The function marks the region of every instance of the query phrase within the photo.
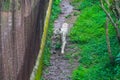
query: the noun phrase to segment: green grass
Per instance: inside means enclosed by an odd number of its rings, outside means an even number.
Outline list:
[[[106,16],[105,14],[99,5],[99,2],[96,0],[84,0],[81,2],[81,0],[76,0],[78,1],[73,2],[73,6],[75,6],[75,8],[77,8],[82,11],[81,12],[74,25],[73,28],[72,27],[69,37],[70,35],[71,41],[72,43],[77,44],[78,48],[80,48],[80,51],[76,51],[81,55],[77,55],[81,57],[79,60],[80,64],[78,68],[79,69],[74,70],[72,75],[72,79],[75,80],[119,80],[120,78],[120,66],[118,65],[113,66],[108,62],[110,62],[109,59],[107,49],[105,33],[105,27],[104,29]],[[115,35],[116,35],[114,30],[113,25],[112,27],[110,23],[109,28],[110,39],[111,45],[111,49],[114,56],[116,56],[119,52],[120,51],[118,42]],[[78,4],[77,3],[82,3],[78,6],[74,5],[74,4]]]
[[[60,14],[61,10],[59,5],[61,0],[53,0],[53,3],[51,16],[49,26],[48,32],[46,46],[45,44],[44,56],[43,54],[44,58],[43,61],[44,67],[47,66],[51,65],[50,64],[50,60],[51,52],[50,54],[51,44],[51,38],[53,33],[54,21],[58,16]],[[44,80],[42,77],[41,80]]]

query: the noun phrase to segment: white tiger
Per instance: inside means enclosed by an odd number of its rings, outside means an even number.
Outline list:
[[[62,40],[61,53],[64,54],[64,52],[65,46],[67,42],[66,39],[68,32],[69,27],[68,23],[63,23],[63,24],[61,28],[61,32],[60,30]]]

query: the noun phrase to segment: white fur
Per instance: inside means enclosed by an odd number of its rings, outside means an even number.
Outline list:
[[[69,28],[68,23],[63,23],[63,25],[62,25],[60,33],[61,33],[62,42],[61,53],[64,54],[64,51],[65,47],[67,40],[66,42],[66,37],[68,33],[68,28],[69,30],[68,26]]]

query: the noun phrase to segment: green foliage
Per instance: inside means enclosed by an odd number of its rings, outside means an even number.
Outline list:
[[[73,75],[72,76],[73,80],[84,80],[81,78],[85,78],[85,76],[88,71],[88,69],[84,67],[80,66],[79,66],[78,70],[74,70]]]
[[[48,47],[50,45],[48,41],[46,44],[47,46],[45,46],[44,55],[43,63],[45,66],[49,66],[50,64],[49,59],[50,61],[50,48]]]
[[[109,59],[108,54],[106,42],[105,31],[104,27],[105,25],[106,16],[102,9],[100,8],[99,3],[97,0],[84,0],[78,8],[79,9],[81,9],[81,14],[80,12],[79,16],[70,32],[71,43],[72,42],[79,45],[77,46],[81,49],[81,53],[80,51],[76,51],[80,54],[80,60],[79,58],[80,65],[77,69],[73,71],[72,78],[74,80],[119,80],[120,78],[120,66],[117,64],[114,66],[113,66],[109,63]],[[110,23],[109,26],[109,32],[111,45],[111,49],[114,56],[115,56],[119,53],[120,49],[119,50],[119,45],[116,38],[114,28]],[[119,54],[116,59],[117,62],[120,60]],[[84,5],[84,7],[81,6]],[[73,4],[75,4],[74,2]]]
[[[120,66],[118,64],[114,69],[114,70],[116,74],[115,78],[114,76],[115,80],[119,80],[120,78]]]
[[[78,12],[74,12],[74,16],[78,16],[80,14]]]
[[[60,6],[59,5],[61,0],[54,0],[53,3],[52,13],[51,20],[55,21],[54,20],[58,17],[58,15],[61,11]]]
[[[116,57],[116,60],[115,58],[116,63],[120,64],[120,52]]]
[[[108,73],[106,73],[106,72],[102,70],[101,65],[96,65],[90,68],[86,68],[86,67],[81,65],[80,67],[79,65],[79,68],[73,72],[72,79],[75,80],[111,80],[110,76],[108,75]],[[104,74],[105,77],[103,77]],[[108,76],[109,76],[110,77],[106,77]]]
[[[4,0],[3,5],[2,6],[4,11],[8,11],[10,8],[10,0]]]
[[[75,7],[76,10],[81,10],[87,7],[91,7],[92,5],[100,3],[97,1],[99,0],[73,0],[71,4]]]
[[[101,36],[101,35],[105,34],[104,31],[104,27],[103,27],[105,20],[105,15],[102,10],[101,10],[99,6],[94,5],[94,7],[93,5],[90,9],[89,7],[84,9],[85,10],[81,12],[81,14],[78,19],[76,23],[75,23],[73,28],[70,34],[71,40],[73,42],[81,43],[81,42],[83,43],[87,43],[90,39],[91,41],[93,37],[96,36],[95,38],[99,39]],[[97,13],[99,14],[96,14]],[[77,27],[78,26],[80,27]],[[93,29],[94,28],[96,29]]]
[[[65,16],[65,18],[70,18],[71,16],[72,15],[69,15]]]
[[[43,77],[39,80],[45,80]]]
[[[60,49],[61,47],[61,43],[59,42],[57,42],[55,46],[56,49]]]

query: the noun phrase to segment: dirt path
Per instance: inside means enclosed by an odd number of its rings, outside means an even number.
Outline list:
[[[69,41],[68,39],[67,45],[65,50],[65,54],[61,56],[62,55],[58,55],[60,54],[60,50],[58,50],[56,54],[52,54],[51,57],[50,63],[51,65],[45,69],[45,71],[43,73],[43,78],[46,80],[72,80],[70,79],[72,71],[78,66],[78,63],[76,59],[75,58],[69,59],[71,58],[65,58],[70,56],[68,55],[72,55],[74,56],[73,54],[76,50],[76,48],[72,46],[75,46],[69,42]],[[76,16],[73,15],[75,11],[74,11],[72,6],[70,5],[69,0],[62,0],[61,5],[60,4],[62,11],[62,12],[59,16],[57,20],[55,20],[54,27],[55,28],[60,28],[63,23],[66,22],[70,25],[70,27],[72,26],[76,19]]]

